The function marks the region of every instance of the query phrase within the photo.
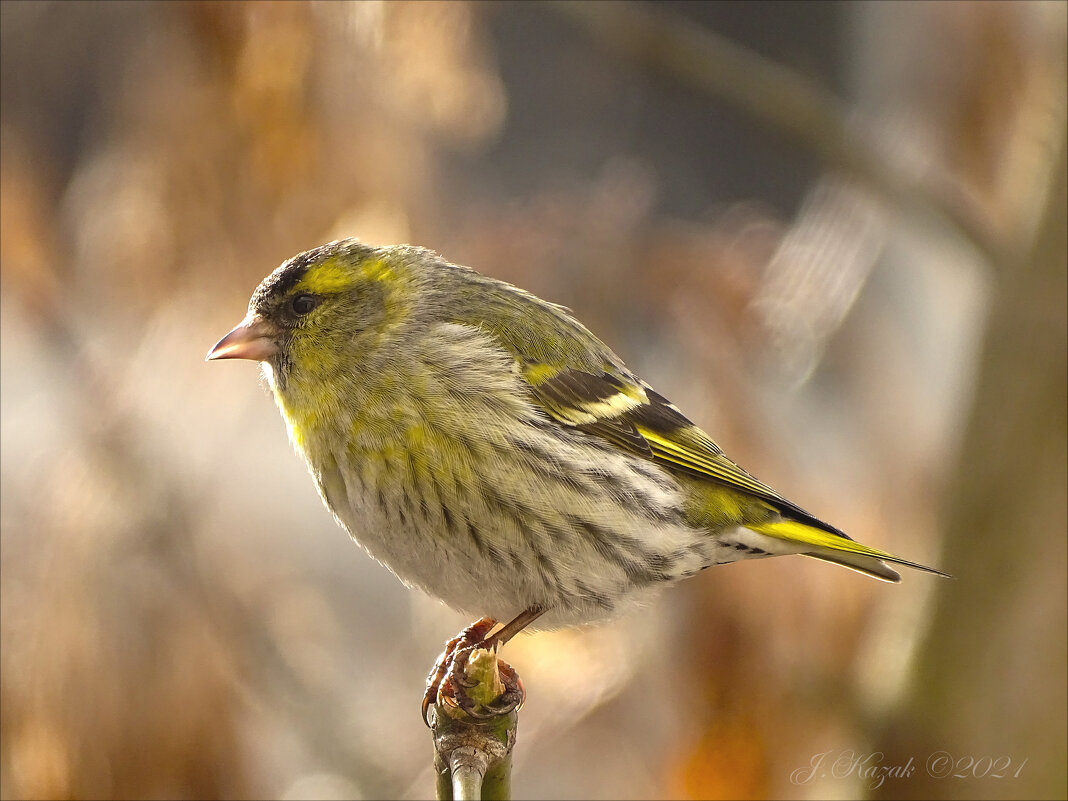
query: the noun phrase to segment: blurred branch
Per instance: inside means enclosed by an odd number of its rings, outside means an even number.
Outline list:
[[[1039,675],[1063,676],[1066,670],[1065,591],[1068,462],[1065,409],[1068,405],[1068,369],[1064,349],[1068,336],[1066,265],[1068,261],[1068,163],[1063,136],[1059,154],[1049,163],[1049,187],[1034,241],[995,291],[972,411],[946,511],[944,563],[959,579],[941,584],[929,635],[914,672],[919,678],[890,726],[875,742],[893,759],[918,753],[942,751],[962,759],[1005,754],[1024,769],[1005,790],[1010,798],[1064,798],[1068,741],[1062,716],[1067,695],[1063,681],[1030,688],[1026,680],[1008,682],[1007,697],[993,699],[989,690],[1005,686],[999,677],[1021,678],[1020,666],[1044,665]],[[992,786],[971,774],[951,786],[939,778],[883,785],[876,797],[988,798]]]
[[[602,45],[644,66],[651,67],[711,96],[726,100],[761,120],[792,135],[833,168],[847,172],[902,209],[916,214],[933,216],[981,251],[992,264],[1001,265],[1006,259],[1005,244],[998,239],[995,228],[956,186],[950,175],[926,177],[911,175],[879,145],[878,137],[851,124],[839,100],[812,81],[728,39],[672,13],[646,3],[624,2],[587,3],[552,0],[550,7],[582,26]]]

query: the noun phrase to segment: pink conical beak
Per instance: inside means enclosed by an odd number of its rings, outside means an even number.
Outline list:
[[[215,344],[206,357],[206,361],[221,359],[231,359],[235,358],[264,361],[278,353],[278,347],[276,341],[278,330],[272,323],[256,315],[250,314],[236,327]]]

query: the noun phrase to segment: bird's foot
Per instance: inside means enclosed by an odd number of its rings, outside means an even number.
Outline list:
[[[468,716],[481,720],[507,714],[521,706],[525,697],[525,692],[517,673],[508,663],[496,657],[497,642],[488,643],[480,643],[459,648],[454,652],[444,679],[441,684],[438,694],[439,699],[448,705],[462,709]],[[503,690],[491,701],[482,703],[475,701],[467,692],[479,683],[470,679],[467,674],[468,661],[478,649],[488,649],[496,660],[496,668]]]
[[[491,618],[482,618],[448,642],[427,679],[427,686],[422,705],[422,715],[427,726],[432,728],[429,716],[429,708],[439,701],[462,710],[472,718],[485,719],[509,713],[521,706],[525,695],[520,679],[512,667],[502,660],[497,659],[497,667],[504,691],[489,703],[478,703],[469,696],[467,691],[479,683],[470,679],[467,674],[468,661],[477,649],[492,650],[495,655],[498,642],[496,637],[487,638],[488,633],[498,623]]]

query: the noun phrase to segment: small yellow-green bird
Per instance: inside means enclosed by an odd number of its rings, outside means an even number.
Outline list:
[[[794,504],[735,464],[711,438],[643,380],[564,308],[413,246],[374,247],[350,238],[312,249],[283,263],[254,290],[245,319],[213,347],[206,358],[260,360],[295,446],[304,457],[327,507],[357,542],[401,579],[464,612],[510,623],[497,638],[502,642],[528,624],[549,628],[604,620],[707,567],[757,557],[798,554],[833,562],[886,581],[900,580],[888,562],[946,575],[858,542]]]

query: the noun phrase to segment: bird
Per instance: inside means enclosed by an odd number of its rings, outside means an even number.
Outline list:
[[[948,577],[937,569],[861,544],[786,498],[733,462],[713,439],[631,369],[566,308],[414,245],[374,246],[351,237],[319,246],[284,261],[254,289],[245,318],[210,349],[206,360],[241,359],[259,361],[296,450],[303,456],[326,508],[357,543],[404,582],[479,620],[449,644],[429,680],[423,716],[446,675],[459,681],[457,667],[475,646],[499,646],[523,629],[550,629],[606,621],[650,600],[658,591],[710,567],[755,558],[797,554],[833,563],[887,582],[900,581],[893,564]],[[498,710],[515,707],[522,699],[514,687]],[[488,635],[498,621],[506,623],[493,638]]]

